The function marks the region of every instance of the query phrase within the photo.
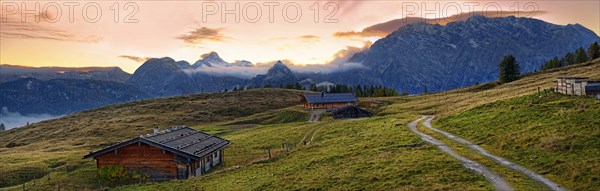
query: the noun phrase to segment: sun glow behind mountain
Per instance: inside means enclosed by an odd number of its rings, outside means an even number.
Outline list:
[[[68,6],[62,3],[55,4],[61,9],[62,14],[57,14],[56,9],[46,2],[40,2],[40,22],[36,22],[33,14],[23,14],[24,5],[28,10],[35,9],[35,2],[20,2],[2,1],[2,9],[0,63],[31,66],[61,66],[72,67],[95,66],[118,66],[131,73],[148,58],[169,56],[177,60],[186,60],[192,64],[204,53],[216,50],[225,61],[247,60],[257,64],[286,59],[297,66],[330,63],[352,55],[346,55],[369,45],[386,34],[386,30],[369,33],[368,28],[387,27],[385,22],[405,17],[425,17],[429,20],[451,16],[460,12],[470,12],[467,5],[475,6],[473,11],[492,10],[490,3],[495,3],[505,11],[518,11],[519,16],[530,16],[558,24],[570,24],[579,23],[599,34],[600,30],[598,8],[600,3],[595,1],[562,2],[550,1],[534,1],[538,11],[533,15],[528,12],[534,8],[522,2],[503,1],[497,2],[484,1],[478,2],[438,2],[428,1],[422,2],[368,1],[297,1],[252,2],[214,1],[177,1],[173,2],[151,1],[140,1],[132,3],[107,1],[84,3],[74,6],[73,23],[68,14]],[[101,10],[103,15],[95,23],[88,21],[96,15],[89,7]],[[234,9],[237,2],[240,7],[234,13],[222,15],[225,9]],[[87,6],[89,15],[85,18],[80,16]],[[296,10],[300,10],[302,15],[298,20]],[[437,9],[436,13],[431,14],[430,9]],[[271,5],[273,9],[272,16],[269,11]],[[445,24],[445,20],[440,19],[439,23]],[[411,6],[418,6],[412,12]],[[458,5],[458,10],[450,5]],[[21,21],[22,15],[26,22]]]

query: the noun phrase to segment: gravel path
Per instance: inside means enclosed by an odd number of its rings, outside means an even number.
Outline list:
[[[311,116],[309,120],[309,122],[317,122],[321,119],[319,118],[326,112],[323,110],[315,110],[311,111]]]
[[[432,137],[417,130],[417,126],[419,122],[428,117],[424,116],[419,119],[415,121],[408,124],[408,127],[415,133],[421,137],[421,139],[432,144],[437,146],[441,150],[447,153],[460,161],[466,168],[471,169],[478,173],[482,175],[495,186],[496,190],[507,191],[512,191],[513,189],[504,179],[493,172],[486,167],[476,162],[466,158],[458,154],[451,149],[446,145],[440,141]]]
[[[567,190],[557,184],[530,170],[507,160],[498,156],[492,154],[477,145],[465,140],[461,138],[446,132],[432,127],[431,124],[431,120],[436,116],[431,116],[422,124],[426,127],[445,136],[446,137],[466,146],[474,150],[480,154],[485,156],[495,161],[501,165],[515,170],[520,172],[540,183],[545,185],[550,189],[556,191],[562,191]]]

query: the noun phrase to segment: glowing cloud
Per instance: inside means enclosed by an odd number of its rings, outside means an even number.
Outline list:
[[[122,58],[123,58],[131,60],[136,62],[140,62],[141,63],[146,61],[152,58],[148,57],[140,57],[128,55],[120,55],[117,57]]]
[[[222,28],[215,28],[202,27],[195,29],[185,34],[179,36],[176,38],[182,40],[187,44],[193,45],[200,44],[205,41],[215,41],[220,42],[225,41],[226,37],[222,34]]]

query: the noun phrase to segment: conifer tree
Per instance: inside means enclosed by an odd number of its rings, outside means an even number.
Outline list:
[[[577,49],[575,55],[576,53],[576,63],[583,63],[588,61],[588,59],[587,55],[585,51],[582,47],[581,47]]]
[[[600,47],[598,43],[599,42],[595,42],[589,45],[587,52],[588,50],[588,57],[590,60],[594,60],[595,59],[600,58]]]
[[[511,55],[508,56],[505,56],[499,65],[499,80],[502,84],[503,83],[514,81],[518,79],[520,74],[520,67],[518,63],[517,62],[515,57]]]

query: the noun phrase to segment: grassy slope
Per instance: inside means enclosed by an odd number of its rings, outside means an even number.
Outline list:
[[[569,188],[576,190],[600,190],[600,129],[600,101],[592,98],[578,97],[570,97],[551,93],[540,98],[536,95],[524,96],[483,105],[459,114],[452,115],[437,122],[445,130],[468,139],[495,153],[528,167]]]
[[[397,103],[382,113],[394,113],[410,111],[420,114],[435,114],[440,121],[443,129],[476,143],[483,143],[483,147],[501,156],[514,161],[546,176],[564,186],[574,189],[598,189],[598,176],[600,168],[597,163],[600,155],[598,148],[599,140],[598,110],[591,107],[598,108],[597,101],[589,98],[573,97],[561,97],[569,102],[575,103],[584,108],[566,108],[562,106],[555,106],[535,107],[528,103],[524,107],[522,102],[510,102],[508,106],[494,105],[497,102],[502,104],[502,100],[519,99],[527,99],[520,96],[530,96],[537,93],[537,88],[546,89],[554,87],[552,80],[559,76],[576,76],[589,77],[595,80],[600,80],[600,58],[591,62],[574,65],[564,68],[526,75],[520,80],[505,84],[490,83],[446,92],[420,96],[395,98]],[[527,190],[540,189],[539,184],[533,184],[520,175],[501,167],[497,167],[494,162],[475,154],[467,148],[463,148],[455,144],[451,144],[453,148],[468,157],[487,165],[507,178],[514,187]],[[499,120],[491,120],[485,112],[495,115],[507,116],[513,112],[524,113],[532,113],[531,117],[510,115]],[[566,147],[570,147],[569,151],[555,151],[546,148],[553,144],[557,144]],[[430,131],[424,130],[450,144],[450,141]],[[514,141],[512,145],[507,145],[513,137],[520,137],[519,141]],[[507,107],[514,109],[497,113],[495,106],[501,111]],[[479,108],[483,105],[490,108],[484,112]],[[447,123],[447,116],[452,116],[452,124]],[[470,123],[467,127],[461,128],[462,122]],[[503,140],[503,144],[495,144],[495,140]],[[512,125],[513,129],[498,128]],[[535,127],[538,131],[524,130]],[[487,124],[484,128],[478,124]],[[489,135],[484,133],[492,131]],[[521,124],[527,122],[532,124]],[[462,118],[467,116],[471,118]],[[558,146],[554,145],[549,148]]]
[[[419,138],[408,130],[404,124],[414,119],[414,115],[410,117],[395,115],[359,120],[330,120],[319,123],[306,123],[266,126],[244,132],[238,131],[224,136],[236,144],[226,151],[233,154],[233,158],[225,156],[230,163],[236,163],[238,153],[244,153],[244,149],[263,148],[270,140],[273,147],[281,147],[279,143],[285,139],[292,143],[300,143],[304,131],[316,132],[315,141],[307,146],[299,144],[287,153],[283,152],[273,159],[256,162],[240,167],[185,181],[173,181],[156,184],[123,188],[123,190],[277,190],[329,190],[395,190],[445,190],[453,188],[461,188],[467,190],[488,190],[492,188],[484,178],[470,172],[460,164],[431,145],[424,144]],[[278,136],[283,133],[288,136]]]
[[[559,76],[580,76],[589,77],[600,81],[600,59],[597,59],[592,62],[568,66],[568,67],[530,74],[525,76],[521,79],[513,82],[499,85],[495,83],[481,84],[481,85],[421,96],[415,96],[400,98],[396,101],[402,101],[402,104],[395,104],[392,109],[387,110],[386,112],[393,113],[408,111],[413,111],[422,114],[434,114],[440,117],[462,112],[480,105],[494,102],[499,100],[532,94],[537,91],[538,86],[542,89],[549,89],[555,86],[554,80]]]
[[[488,84],[442,93],[411,97],[384,98],[393,103],[379,110],[380,117],[367,120],[334,121],[327,118],[325,122],[313,124],[301,122],[306,116],[296,108],[274,110],[278,105],[270,102],[264,95],[279,96],[287,91],[258,92],[247,101],[261,101],[272,106],[251,111],[256,114],[246,117],[239,117],[227,107],[238,107],[231,95],[220,95],[179,103],[181,98],[171,98],[139,103],[119,105],[93,111],[80,113],[73,116],[7,132],[0,133],[0,146],[15,143],[28,145],[14,148],[0,148],[0,164],[13,164],[22,170],[26,166],[42,166],[46,169],[61,161],[67,161],[60,169],[70,165],[77,167],[66,173],[58,173],[48,182],[45,177],[36,181],[41,190],[55,187],[59,181],[67,188],[95,189],[93,178],[96,169],[91,161],[84,161],[79,158],[88,151],[138,134],[142,130],[147,132],[158,122],[163,126],[178,124],[190,124],[202,130],[218,134],[235,142],[225,155],[227,162],[224,171],[183,182],[171,181],[142,188],[157,189],[164,187],[187,188],[200,187],[223,189],[223,185],[230,184],[248,189],[275,189],[279,188],[298,189],[320,188],[347,189],[363,188],[368,189],[447,189],[452,188],[475,189],[492,189],[483,178],[465,170],[458,162],[429,145],[425,145],[404,126],[406,122],[416,119],[418,114],[437,114],[442,117],[452,115],[495,101],[532,93],[539,86],[543,88],[552,87],[551,79],[561,75],[576,75],[600,78],[600,65],[597,59],[594,64],[584,64],[553,71],[528,76],[516,82],[500,85]],[[300,145],[285,154],[274,149],[274,153],[282,155],[265,162],[264,147],[281,147],[282,142],[294,143],[311,136],[316,131],[316,143],[306,147]],[[43,135],[42,130],[50,127],[49,132],[60,131],[68,134]],[[199,115],[191,118],[189,112],[209,111],[212,115]],[[202,107],[196,103],[209,102],[215,109]],[[253,104],[245,109],[261,108],[261,104]],[[33,135],[39,139],[23,138],[18,137]],[[178,112],[190,105],[195,105],[184,112]],[[226,117],[214,115],[215,111]],[[119,111],[116,115],[108,111]],[[69,133],[72,129],[80,133]],[[133,186],[125,189],[139,189]],[[233,120],[227,122],[218,120]]]
[[[362,120],[333,120],[327,117],[320,123],[305,123],[307,114],[296,106],[286,108],[270,110],[247,117],[242,117],[231,121],[195,126],[199,130],[214,133],[232,141],[232,145],[226,150],[225,158],[226,164],[215,169],[216,173],[187,181],[172,181],[149,185],[145,187],[131,187],[125,189],[159,190],[171,189],[176,190],[198,187],[221,189],[231,189],[227,185],[243,190],[254,189],[391,189],[447,189],[455,187],[471,190],[488,190],[492,188],[484,178],[466,170],[460,163],[445,155],[432,146],[426,145],[406,128],[405,123],[413,120],[418,116],[410,115],[391,115]],[[52,174],[50,181],[46,176],[35,180],[35,190],[56,189],[60,183],[62,189],[71,190],[87,190],[96,189],[95,168],[93,160],[80,160],[86,149],[62,154],[59,150],[27,151],[16,148],[4,148],[5,152],[10,154],[0,156],[0,162],[26,165],[29,161],[40,166],[50,165],[44,161],[64,161],[68,163],[54,169],[62,172]],[[271,148],[274,159],[266,160],[268,156],[265,152],[266,148]],[[281,149],[282,143],[287,143],[290,148],[288,153]],[[314,134],[314,141],[305,147],[302,140],[310,141]],[[21,186],[15,186],[8,190],[20,190]],[[33,181],[29,181],[25,187],[31,188]],[[66,166],[72,170],[66,171]]]
[[[193,126],[211,124],[218,124],[238,118],[276,109],[285,108],[297,104],[302,92],[290,90],[267,89],[223,94],[210,94],[194,95],[137,101],[109,106],[101,108],[77,113],[61,118],[38,123],[0,133],[0,187],[10,185],[19,184],[23,181],[44,176],[47,172],[65,169],[69,165],[72,169],[83,166],[88,167],[93,165],[92,161],[82,161],[81,157],[91,151],[146,133],[152,132],[152,127],[157,126],[165,127],[183,124]],[[272,95],[265,98],[265,94]]]

